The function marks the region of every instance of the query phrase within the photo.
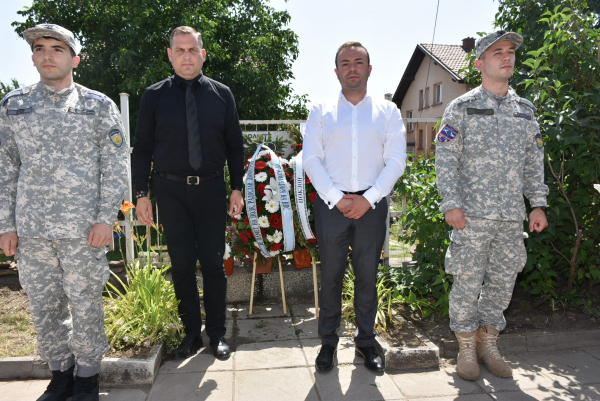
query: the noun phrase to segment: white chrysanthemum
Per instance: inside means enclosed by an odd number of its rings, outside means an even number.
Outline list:
[[[266,208],[268,212],[273,213],[277,212],[279,209],[279,202],[273,201],[275,200],[271,200],[267,202],[266,201],[265,208]]]
[[[269,242],[273,242],[273,236],[271,235],[267,235],[266,237]]]
[[[278,251],[269,251],[270,256],[273,257],[279,254],[280,252],[280,250],[276,250]]]
[[[255,175],[255,180],[259,182],[264,182],[268,178],[267,173],[263,172],[261,172]]]
[[[268,228],[270,226],[269,221],[269,219],[265,216],[260,216],[258,219],[258,223],[260,227],[264,228]]]
[[[269,241],[276,243],[280,243],[283,237],[282,232],[278,230],[276,230],[272,237],[273,238]]]
[[[231,256],[231,248],[229,244],[226,244],[225,250],[223,258],[225,260],[230,258]]]
[[[270,168],[274,168],[274,165],[272,160],[268,160],[266,163],[266,165]]]
[[[235,218],[237,220],[241,220],[242,218],[241,214],[237,214],[239,215],[234,215],[233,218]]]

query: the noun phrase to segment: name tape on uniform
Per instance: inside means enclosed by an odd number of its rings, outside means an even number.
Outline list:
[[[437,136],[437,141],[439,144],[443,144],[448,143],[454,140],[460,133],[460,131],[449,124],[447,123],[439,132]]]

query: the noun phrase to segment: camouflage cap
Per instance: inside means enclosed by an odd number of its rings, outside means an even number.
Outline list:
[[[503,30],[500,30],[479,39],[476,44],[476,58],[479,59],[480,57],[490,46],[499,41],[508,41],[512,42],[515,46],[515,50],[519,48],[522,44],[523,40],[522,36],[514,32],[507,32]]]
[[[50,37],[63,42],[71,48],[75,54],[77,54],[75,38],[72,32],[56,24],[45,24],[38,24],[35,26],[24,31],[23,35],[28,44],[33,48],[33,44],[35,40],[41,37]]]

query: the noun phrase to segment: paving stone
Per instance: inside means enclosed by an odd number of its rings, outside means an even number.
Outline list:
[[[148,395],[144,391],[137,389],[104,389],[100,388],[100,401],[145,401]]]
[[[499,401],[531,401],[535,400],[544,401],[558,401],[577,400],[577,397],[562,388],[552,388],[550,389],[546,389],[530,390],[511,392],[497,393],[491,394],[492,398]]]
[[[352,339],[347,337],[340,337],[337,349],[337,361],[338,365],[351,364],[363,364],[363,359],[355,355],[355,345]],[[314,367],[315,360],[321,347],[321,339],[302,339],[300,340],[305,355],[308,361],[309,366]]]
[[[237,320],[238,337],[238,343],[273,341],[279,341],[296,339],[294,326],[293,326],[291,317],[285,318],[275,318],[253,319],[247,319]]]
[[[241,345],[237,347],[235,358],[235,368],[236,372],[243,370],[249,370],[296,367],[307,367],[307,363],[301,348],[300,342],[296,339],[287,341],[265,342]]]
[[[295,304],[291,305],[291,309],[292,315],[294,318],[299,317],[316,317],[315,308],[315,304],[313,303],[311,304]]]
[[[390,377],[384,373],[376,373],[368,370],[362,365],[357,365],[353,366],[335,366],[330,372],[320,373],[312,369],[318,391],[322,400],[332,401],[337,400],[351,401],[388,400],[403,400],[404,398]]]
[[[30,380],[28,381],[12,381],[4,382],[0,381],[0,393],[2,400],[21,401],[35,401],[42,395],[48,386],[49,380]]]
[[[447,396],[431,398],[419,398],[418,401],[476,401],[491,401],[492,399],[489,395],[485,394],[469,394],[467,395],[461,395],[459,398],[455,396]],[[531,399],[528,401],[532,401]]]
[[[568,388],[569,391],[577,396],[579,400],[591,401],[595,401],[600,400],[600,384],[596,383],[598,384],[593,384],[577,386]]]
[[[482,363],[480,366],[480,378],[476,383],[488,393],[510,391],[515,391],[532,389],[551,388],[556,386],[552,380],[540,373],[540,370],[534,367],[521,358],[516,355],[505,356],[505,358],[513,370],[513,378],[500,378],[490,373]]]
[[[229,371],[233,370],[233,361],[234,355],[223,361],[215,358],[212,353],[212,348],[208,347],[208,345],[205,341],[205,347],[198,353],[186,359],[168,359],[164,361],[160,368],[160,373],[171,374],[211,371]]]
[[[283,305],[281,302],[277,304],[253,304],[253,311],[252,315],[249,315],[249,304],[237,304],[237,313],[238,319],[256,319],[277,317],[281,317],[290,316],[289,309],[288,307],[287,313],[284,313],[283,309]]]
[[[591,355],[599,359],[600,359],[600,346],[596,346],[594,347],[586,347],[584,350]]]
[[[319,338],[318,329],[318,318],[314,317],[304,318],[298,318],[294,317],[294,324],[296,333],[300,339],[315,338]],[[345,337],[351,337],[351,333],[347,328],[345,321],[342,320],[340,326],[337,330],[337,333],[340,338]]]
[[[457,396],[459,395],[483,393],[483,391],[475,382],[462,379],[458,375],[454,369],[445,369],[441,370],[435,369],[421,369],[395,373],[388,373],[390,377],[400,389],[405,396],[409,398],[433,397],[444,396]]]
[[[317,401],[318,399],[310,373],[309,369],[305,368],[291,368],[289,369],[253,370],[241,371],[236,371],[235,376],[235,401],[279,400],[292,401]]]
[[[570,351],[538,352],[532,353],[520,354],[521,357],[532,366],[541,370],[541,372],[564,387],[570,387],[582,384],[596,383],[599,381],[600,361],[592,356],[580,350],[574,350]]]
[[[170,374],[159,373],[156,381],[149,394],[148,401],[175,401],[192,400],[215,401],[232,400],[233,396],[233,386],[234,372],[206,372],[203,374],[196,373]]]

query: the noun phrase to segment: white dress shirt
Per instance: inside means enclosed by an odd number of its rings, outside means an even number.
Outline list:
[[[314,106],[309,115],[306,127],[303,146],[303,167],[319,195],[332,209],[337,204],[346,192],[356,192],[368,189],[363,195],[370,203],[372,207],[391,192],[396,182],[403,174],[406,164],[406,133],[400,113],[395,104],[383,99],[375,99],[367,94],[356,106],[346,100],[341,91],[337,98],[324,101]]]

